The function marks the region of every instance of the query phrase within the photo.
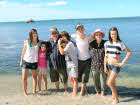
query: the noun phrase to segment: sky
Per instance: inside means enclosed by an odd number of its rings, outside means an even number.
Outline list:
[[[89,18],[98,18],[123,17],[127,17],[140,16],[140,0],[0,0],[0,22],[19,21],[24,21],[29,19],[38,20],[44,20],[63,19],[70,19]]]

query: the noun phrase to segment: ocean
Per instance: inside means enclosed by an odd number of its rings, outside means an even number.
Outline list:
[[[21,53],[23,48],[24,40],[29,38],[29,32],[32,28],[37,29],[40,41],[41,40],[46,40],[50,37],[49,33],[49,29],[54,26],[57,27],[60,32],[65,30],[71,34],[75,33],[75,26],[78,24],[83,24],[85,27],[85,34],[92,34],[95,30],[96,29],[102,29],[105,33],[106,35],[104,39],[108,40],[108,32],[111,27],[116,27],[118,28],[121,40],[126,44],[131,51],[132,52],[132,56],[130,58],[122,68],[121,70],[120,77],[122,76],[126,76],[128,78],[134,77],[133,78],[139,77],[140,73],[140,23],[140,17],[128,17],[126,18],[109,18],[89,19],[76,19],[56,20],[36,21],[32,23],[18,22],[0,22],[0,74],[6,75],[8,73],[21,75],[21,69],[19,66]],[[122,60],[125,56],[126,52],[123,52],[121,59]]]

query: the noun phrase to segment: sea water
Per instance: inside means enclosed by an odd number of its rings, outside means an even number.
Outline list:
[[[140,74],[140,17],[130,17],[126,18],[110,18],[90,19],[77,19],[57,20],[36,21],[32,23],[18,22],[1,22],[0,25],[0,75],[2,74],[4,75],[8,73],[14,73],[21,74],[21,69],[19,66],[21,54],[23,48],[24,42],[24,40],[29,38],[29,32],[32,28],[37,29],[40,41],[41,40],[47,40],[50,36],[49,31],[51,27],[57,27],[59,31],[60,32],[65,30],[65,31],[69,32],[70,35],[74,33],[75,33],[75,26],[78,24],[83,24],[85,28],[85,33],[91,35],[92,35],[96,28],[97,29],[102,29],[105,33],[106,35],[104,39],[108,41],[108,37],[109,29],[112,27],[117,27],[119,32],[120,38],[128,47],[131,51],[132,52],[132,56],[130,58],[122,68],[121,71],[120,76],[122,76],[138,78]],[[127,55],[124,51],[122,54],[121,60]]]

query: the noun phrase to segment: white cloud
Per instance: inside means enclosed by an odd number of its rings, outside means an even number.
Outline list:
[[[63,1],[49,2],[48,4],[47,2],[43,3],[44,2],[38,3],[34,3],[26,4],[14,2],[2,1],[0,1],[0,7],[7,8],[36,8],[50,6],[54,6],[67,5],[67,2]]]
[[[33,3],[29,4],[25,4],[13,2],[3,1],[0,2],[0,7],[7,8],[7,7],[10,8],[28,8],[41,7],[41,4],[31,4]]]
[[[126,8],[122,5],[120,5],[119,8]]]
[[[29,4],[26,6],[31,7],[41,7],[41,4]]]
[[[9,1],[0,1],[0,5],[6,5],[8,2]]]
[[[63,5],[67,5],[67,2],[63,1],[57,1],[55,2],[50,2],[49,1],[48,6],[56,6]]]

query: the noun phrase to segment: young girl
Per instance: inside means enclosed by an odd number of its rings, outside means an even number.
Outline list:
[[[70,41],[70,37],[68,33],[66,31],[62,31],[64,32],[61,32],[61,37],[63,37],[58,40],[59,50],[62,55],[66,54],[65,55],[66,64],[67,68],[67,72],[70,78],[72,84],[73,90],[73,96],[76,96],[77,92],[78,84],[78,79],[77,81],[78,75],[78,69],[77,58],[75,52],[75,48],[74,44]],[[63,45],[61,45],[62,41],[62,40],[66,42],[67,43],[66,47]]]
[[[90,41],[92,37],[90,36],[86,36],[84,32],[84,26],[80,24],[79,23],[76,27],[76,34],[72,35],[71,37],[75,39],[76,41],[76,43],[78,51],[78,82],[82,82],[81,91],[80,96],[83,96],[85,92],[86,93],[87,93],[86,84],[87,83],[89,79],[90,67],[91,61],[91,57],[89,51],[89,39]]]
[[[95,40],[90,43],[90,46],[93,52],[91,64],[91,68],[93,76],[93,79],[95,87],[96,95],[100,95],[99,94],[101,90],[101,96],[104,96],[104,92],[106,88],[106,81],[107,75],[104,71],[104,54],[105,56],[104,51],[105,51],[104,48],[104,44],[106,41],[107,40],[103,40],[103,39],[105,35],[106,34],[99,29],[97,29],[93,34],[93,38],[95,38]]]
[[[39,91],[41,91],[41,84],[42,76],[43,76],[44,81],[44,85],[46,92],[47,90],[47,76],[46,75],[48,70],[47,69],[47,61],[46,56],[47,50],[46,46],[47,48],[46,43],[47,42],[42,42],[40,46],[40,48],[38,54],[38,83]]]
[[[108,84],[111,89],[112,93],[112,96],[113,104],[115,104],[119,103],[119,101],[116,88],[116,76],[117,78],[119,71],[120,73],[120,67],[128,60],[131,55],[131,53],[129,49],[127,47],[120,39],[118,31],[116,27],[112,27],[109,31],[109,42],[108,40],[105,44],[105,55],[104,64],[105,72],[109,74],[109,77]],[[121,63],[120,60],[119,61],[121,54],[122,51],[126,51],[127,55],[126,56],[122,61]]]
[[[27,78],[29,70],[30,69],[32,73],[33,83],[33,94],[37,93],[36,92],[37,76],[37,68],[38,56],[38,52],[39,46],[38,48],[39,44],[43,41],[39,40],[37,31],[36,29],[32,29],[29,33],[29,39],[24,41],[24,46],[21,57],[20,65],[22,68],[22,78],[24,91],[24,95],[27,96]]]

